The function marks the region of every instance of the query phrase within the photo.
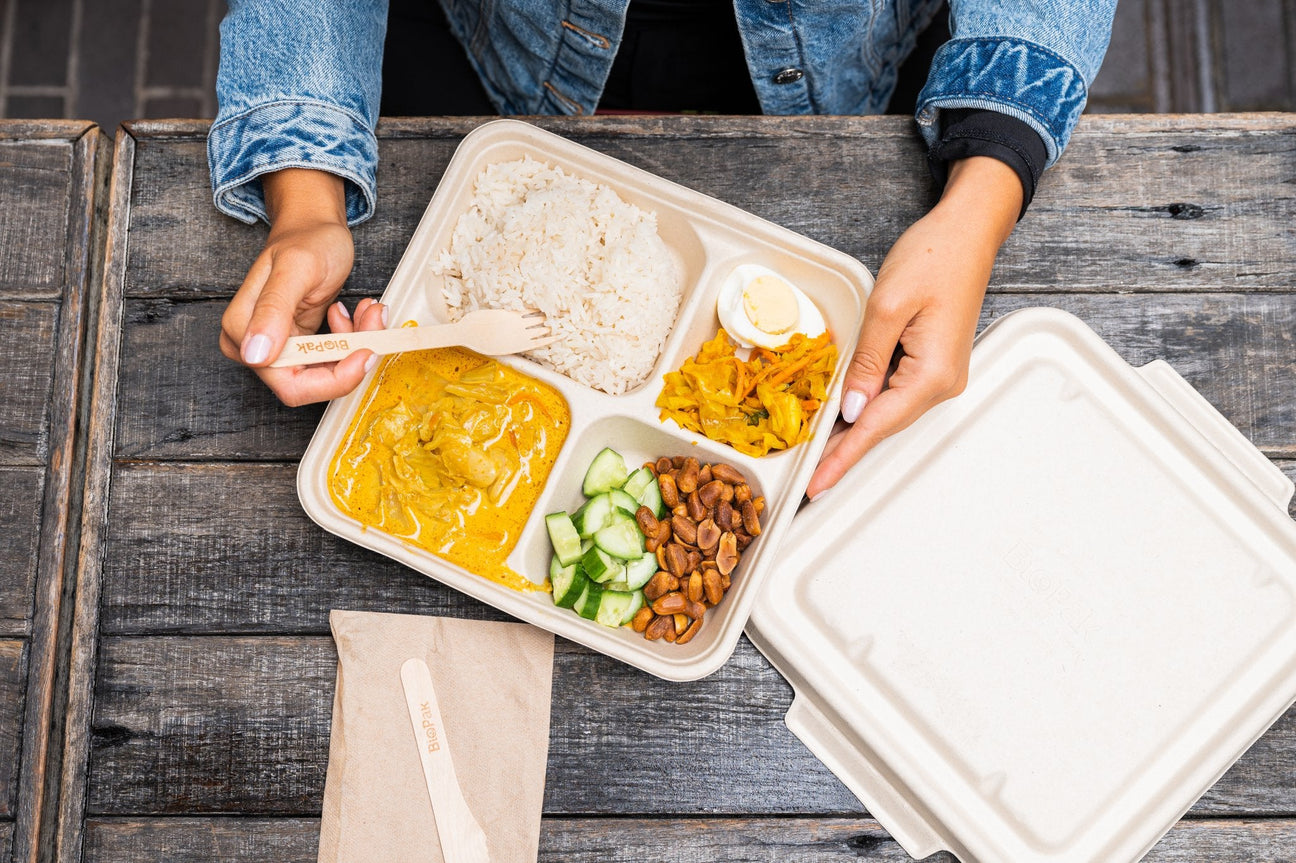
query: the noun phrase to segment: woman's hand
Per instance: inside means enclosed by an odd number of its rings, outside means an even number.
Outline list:
[[[882,264],[867,304],[857,350],[845,377],[841,414],[849,428],[831,439],[806,491],[812,499],[833,486],[863,455],[884,438],[907,427],[932,406],[962,392],[966,384],[971,347],[995,257],[1014,226],[1022,204],[1021,182],[1011,168],[993,158],[973,157],[953,163],[942,200],[898,239]]]
[[[332,303],[353,267],[353,245],[346,219],[343,180],[333,174],[307,169],[287,169],[262,176],[271,229],[267,241],[223,315],[220,346],[226,357],[246,363],[285,404],[293,406],[332,399],[350,392],[361,382],[373,353],[361,350],[338,363],[299,367],[269,368],[289,336],[314,334],[327,316],[332,333],[383,328],[385,307],[368,299],[358,303],[353,321],[341,303]]]

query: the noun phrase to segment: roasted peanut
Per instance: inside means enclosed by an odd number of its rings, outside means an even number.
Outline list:
[[[664,456],[656,460],[654,467],[655,473],[659,478],[673,469],[673,465],[670,458]]]
[[[751,499],[752,496],[750,487],[744,483],[735,485],[735,501],[740,504]]]
[[[695,490],[698,486],[698,479],[700,468],[698,460],[691,456],[686,458],[685,462],[676,478],[676,485],[680,493],[686,494]]]
[[[668,631],[674,635],[674,623],[673,618],[657,616],[652,619],[650,623],[646,625],[644,633],[645,638],[649,640],[657,640],[663,638]]]
[[[763,496],[753,498],[752,502],[754,510],[758,514],[762,513],[765,507],[765,500]]]
[[[672,467],[677,470],[683,468],[687,459],[682,456],[671,457]]]
[[[688,579],[685,594],[690,601],[695,603],[700,601],[704,595],[703,578],[699,571],[693,571]]]
[[[723,531],[719,527],[713,519],[707,518],[700,522],[697,527],[696,542],[697,547],[704,553],[710,554],[716,546]]]
[[[677,635],[682,634],[691,625],[692,619],[683,614],[675,614],[673,617]]]
[[[754,539],[744,531],[740,523],[736,528],[734,532],[736,538],[737,548],[739,552],[745,551]]]
[[[706,518],[709,513],[709,507],[704,504],[699,495],[699,491],[694,491],[688,495],[686,502],[687,512],[690,519],[696,523]]]
[[[652,604],[652,610],[660,615],[669,615],[683,612],[689,603],[687,599],[681,592],[675,591],[658,598]]]
[[[722,498],[722,491],[725,484],[719,480],[712,480],[699,488],[696,494],[702,505],[709,510],[717,505]]]
[[[712,472],[710,464],[705,464],[700,467],[698,479],[698,484],[699,488],[711,482],[713,478]]]
[[[670,524],[670,520],[663,520],[658,523],[657,538],[659,545],[667,543],[671,539],[672,533]]]
[[[752,502],[749,500],[742,503],[741,512],[743,526],[746,532],[752,537],[758,536],[761,532],[761,528],[758,515]]]
[[[665,620],[672,624],[667,626],[663,635],[664,640],[670,643],[675,643],[678,638],[678,630],[674,624],[673,626],[673,618],[669,617],[661,618],[660,619]]]
[[[706,609],[705,605],[698,601],[689,601],[686,606],[684,611],[685,615],[694,620],[700,619],[705,615]]]
[[[681,517],[688,517],[688,511],[686,503],[682,502],[672,509],[672,514]]]
[[[731,502],[734,500],[735,492],[735,486],[728,483],[725,483],[722,487],[722,492],[721,499],[726,502]]]
[[[727,575],[736,567],[739,558],[736,535],[731,532],[724,532],[720,538],[715,558],[719,572],[723,575]]]
[[[721,585],[724,591],[728,591],[731,586],[731,576],[727,574],[721,574]]]
[[[666,564],[664,568],[672,575],[678,578],[689,571],[687,564],[688,556],[686,550],[677,543],[673,542],[664,547]]]
[[[657,559],[659,570],[664,570],[668,569],[666,554],[667,544],[660,544],[654,553]]]
[[[734,485],[745,483],[745,477],[737,470],[728,464],[720,463],[715,463],[710,465],[713,477],[726,483]]]
[[[708,603],[713,606],[718,605],[724,594],[724,589],[721,583],[721,577],[718,571],[709,569],[703,571],[701,574],[704,592]]]
[[[673,576],[664,571],[657,571],[644,586],[643,590],[646,599],[651,603],[672,590],[678,589],[678,580],[674,578],[675,586],[669,586]]]
[[[688,628],[682,633],[677,636],[675,644],[685,644],[694,638],[702,626],[702,618],[700,617],[691,622]]]
[[[675,515],[671,521],[671,528],[674,537],[679,540],[690,545],[696,544],[697,536],[697,525],[686,516]]]
[[[722,531],[732,531],[735,525],[734,518],[734,509],[728,501],[722,499],[716,507],[715,523],[719,526]]]
[[[652,509],[646,506],[640,506],[635,514],[635,520],[645,537],[656,537],[658,532],[658,527],[659,523]]]
[[[671,509],[679,505],[680,501],[677,488],[674,477],[668,473],[661,473],[658,477],[659,490],[664,504]]]
[[[638,633],[644,633],[648,625],[653,619],[655,615],[650,607],[644,605],[635,615],[632,620],[632,629]]]
[[[688,550],[685,571],[686,572],[691,572],[699,568],[704,558],[702,554],[695,550]]]

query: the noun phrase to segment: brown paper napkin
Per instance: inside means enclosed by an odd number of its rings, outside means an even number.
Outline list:
[[[401,684],[400,667],[407,658],[422,657],[430,668],[458,779],[469,807],[486,835],[492,861],[520,863],[537,859],[548,744],[554,638],[552,634],[526,624],[334,610],[329,617],[339,656],[318,860],[322,863],[443,862],[435,824]]]

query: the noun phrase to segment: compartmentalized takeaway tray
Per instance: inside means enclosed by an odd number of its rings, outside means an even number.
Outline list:
[[[974,347],[969,388],[869,454],[836,488],[802,509],[753,610],[747,633],[796,691],[786,723],[916,859],[947,849],[965,863],[1120,863],[1140,858],[1296,699],[1296,527],[1286,512],[1294,485],[1163,361],[1133,369],[1078,319],[1057,310],[1032,309],[1012,313],[990,326]]]
[[[551,553],[543,518],[547,512],[573,511],[581,502],[580,479],[596,452],[608,445],[620,451],[632,467],[659,456],[693,455],[704,461],[723,461],[741,470],[767,502],[762,532],[744,553],[731,588],[719,606],[708,611],[700,634],[686,645],[647,641],[632,630],[606,628],[554,605],[548,592],[516,592],[390,535],[366,528],[334,506],[327,487],[329,465],[368,389],[369,377],[355,392],[330,404],[301,462],[298,477],[299,498],[309,516],[328,531],[390,557],[512,615],[666,679],[691,680],[713,672],[729,658],[741,634],[760,583],[772,567],[838,411],[841,379],[855,345],[872,276],[853,258],[751,214],[523,122],[498,119],[475,129],[459,145],[381,300],[390,306],[389,324],[444,322],[446,311],[428,267],[447,246],[456,221],[468,207],[478,175],[489,164],[529,156],[572,174],[610,187],[624,200],[657,215],[658,232],[683,270],[683,298],[679,318],[649,379],[636,390],[616,397],[584,386],[522,357],[501,357],[504,363],[561,391],[571,410],[571,431],[508,564],[537,583],[546,577]],[[810,441],[756,459],[659,419],[655,402],[665,373],[676,369],[714,335],[719,324],[714,305],[721,282],[735,265],[757,263],[776,270],[808,295],[824,314],[839,352],[828,400],[815,417]]]

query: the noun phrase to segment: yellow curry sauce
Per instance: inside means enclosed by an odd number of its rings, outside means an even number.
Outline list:
[[[535,504],[570,427],[570,412],[562,395],[555,389],[492,360],[459,347],[399,354],[384,360],[329,469],[329,491],[339,508],[365,525],[404,539],[474,573],[521,591],[540,587],[507,567],[506,560]]]

